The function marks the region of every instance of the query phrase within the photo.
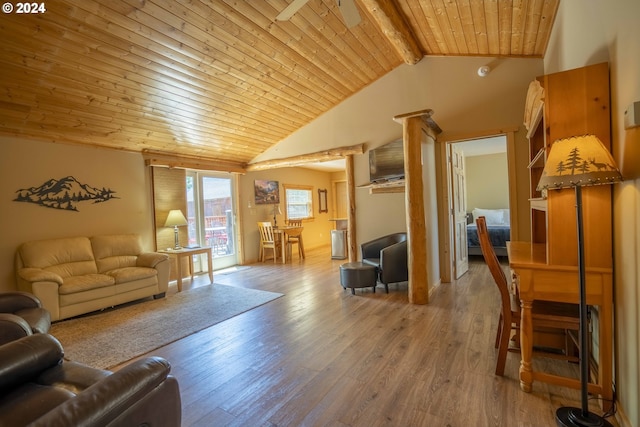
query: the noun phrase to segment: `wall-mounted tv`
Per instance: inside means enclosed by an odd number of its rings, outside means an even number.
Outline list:
[[[402,138],[373,149],[369,150],[369,160],[370,182],[381,182],[400,179],[403,179],[405,174],[404,164],[403,141]]]

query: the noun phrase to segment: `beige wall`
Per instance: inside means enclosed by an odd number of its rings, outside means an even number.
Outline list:
[[[625,130],[623,124],[624,111],[633,101],[640,101],[640,6],[639,0],[595,0],[588,2],[577,0],[563,0],[560,4],[559,13],[544,61],[546,74],[608,61],[610,65],[610,76],[612,119],[612,151],[625,179],[623,183],[614,185],[614,216],[615,338],[616,342],[615,369],[616,392],[619,403],[619,414],[624,426],[640,426],[640,316],[638,312],[640,304],[640,128]]]
[[[283,168],[271,170],[252,172],[239,176],[239,203],[242,222],[241,236],[243,249],[244,263],[257,262],[259,253],[259,235],[257,225],[257,221],[273,221],[273,205],[254,205],[254,180],[269,180],[278,181],[280,185],[280,205],[284,214],[284,191],[281,185],[286,184],[306,185],[313,186],[314,220],[304,222],[303,240],[305,249],[309,249],[327,246],[327,256],[330,257],[330,231],[333,227],[333,223],[329,221],[332,210],[332,198],[331,173],[301,168]],[[328,203],[329,213],[318,213],[318,189],[328,189]],[[278,224],[284,224],[284,215],[276,215]],[[248,207],[249,201],[253,203],[253,208]]]
[[[1,137],[2,154],[0,161],[0,211],[2,215],[2,238],[0,242],[0,290],[15,289],[13,262],[15,252],[18,246],[25,241],[72,236],[90,236],[99,234],[138,233],[142,235],[145,248],[152,249],[154,235],[149,173],[140,154],[119,151]],[[107,187],[115,191],[116,198],[103,203],[93,204],[89,201],[78,203],[78,212],[46,208],[35,204],[13,201],[18,189],[40,186],[49,179],[59,179],[70,175],[81,182],[97,188]]]
[[[426,108],[434,108],[434,118],[446,133],[471,133],[477,130],[498,129],[504,126],[518,126],[521,120],[528,81],[541,73],[541,61],[526,59],[504,60],[494,65],[494,71],[486,79],[480,79],[475,72],[479,66],[490,61],[486,58],[427,58],[413,67],[403,66],[363,90],[284,141],[275,158],[335,146],[351,145],[365,142],[368,147],[378,146],[399,137],[402,132],[402,126],[392,120],[392,116]],[[86,148],[76,146],[7,140],[10,156],[2,158],[10,164],[2,169],[2,175],[30,178],[24,184],[8,185],[11,179],[3,180],[7,195],[0,203],[33,213],[37,226],[30,228],[30,222],[23,222],[21,214],[15,214],[21,219],[12,231],[16,236],[4,242],[3,273],[6,278],[12,276],[12,257],[17,245],[26,240],[72,234],[90,234],[120,230],[141,230],[150,246],[153,240],[153,230],[148,173],[139,154]],[[68,216],[52,210],[9,201],[18,187],[35,185],[55,175],[79,174],[78,170],[86,171],[81,178],[111,187],[128,197],[83,210],[69,226],[63,225]],[[356,189],[358,243],[384,234],[405,230],[404,193],[370,195],[367,189]],[[331,174],[315,171],[304,172],[308,176],[301,179],[294,175],[305,169],[283,169],[250,173],[239,178],[241,216],[246,220],[243,241],[245,263],[257,259],[257,229],[254,222],[270,217],[263,206],[251,211],[246,208],[254,179],[258,177],[293,183],[310,183],[316,187],[326,188],[331,192]],[[328,245],[331,226],[332,197],[329,193],[330,214],[318,214],[316,221],[305,225],[305,244],[309,247]],[[368,184],[368,153],[355,156],[355,178],[358,185]],[[53,218],[54,227],[44,224],[43,218]],[[433,174],[428,185],[435,185]],[[41,152],[43,156],[34,156],[33,152]],[[25,144],[38,144],[34,149]],[[29,160],[7,161],[12,158]]]
[[[499,59],[476,57],[427,57],[414,66],[403,65],[343,102],[253,160],[257,161],[287,157],[325,149],[364,143],[367,150],[401,137],[403,127],[393,120],[394,116],[428,108],[434,111],[433,118],[444,131],[438,138],[439,142],[484,136],[490,132],[501,133],[506,129],[522,128],[525,100],[529,82],[544,73],[542,59]],[[364,186],[369,183],[368,152],[354,156],[354,176],[356,187],[356,245],[382,235],[406,230],[405,194],[401,193],[371,194]],[[516,132],[516,146],[518,163],[515,186],[528,182],[527,163],[528,142],[522,132]],[[441,151],[436,143],[432,167],[425,167],[425,185],[433,188],[432,197],[426,203],[435,202],[436,185],[445,185],[444,176],[436,174],[435,165]],[[517,206],[510,206],[520,212],[517,226],[521,236],[529,236],[528,195],[518,198]],[[446,239],[437,232],[438,215],[435,210],[427,220],[430,233],[437,239]],[[484,79],[477,75],[478,66],[491,64],[493,71]],[[441,261],[437,256],[429,262],[431,272],[440,272]],[[436,254],[437,248],[431,247],[429,253]]]
[[[377,81],[310,123],[255,159],[257,161],[291,156],[317,150],[366,143],[367,149],[376,147],[402,136],[402,126],[391,119],[397,115],[429,108],[434,110],[433,118],[443,130],[437,142],[487,135],[489,131],[499,133],[502,129],[522,126],[526,93],[530,81],[544,73],[542,59],[500,59],[476,57],[427,57],[414,66],[403,65]],[[370,194],[366,188],[357,188],[356,193],[357,238],[358,244],[384,234],[405,230],[404,194]],[[528,180],[527,169],[528,147],[524,132],[518,132],[516,144],[518,164],[516,185],[526,189]],[[354,172],[356,185],[361,186],[369,183],[368,153],[354,156]],[[522,236],[529,236],[528,196],[518,197],[518,206],[510,208],[520,210],[518,227]],[[477,75],[477,67],[491,63],[493,70],[485,79]],[[436,155],[441,152],[436,146]]]
[[[3,154],[0,158],[0,209],[5,227],[0,245],[0,290],[15,289],[13,259],[17,247],[25,241],[70,236],[118,233],[138,233],[142,235],[145,248],[155,250],[154,219],[150,168],[145,167],[141,154],[121,151],[7,138],[0,138]],[[253,179],[272,179],[284,184],[313,185],[315,220],[305,223],[304,240],[306,249],[327,246],[327,256],[330,256],[330,231],[333,225],[329,220],[332,209],[332,191],[331,180],[345,175],[298,168],[286,168],[277,170],[249,173],[239,177],[239,194],[240,213],[244,218],[242,243],[244,262],[253,262],[258,259],[256,221],[272,219],[270,208],[261,205],[249,211],[248,204],[249,197],[253,200]],[[78,204],[78,212],[57,210],[28,203],[13,201],[17,189],[38,186],[52,178],[58,179],[71,174],[81,182],[97,187],[107,187],[116,191],[114,199],[100,204],[82,203]],[[329,213],[318,213],[318,188],[327,188]],[[173,231],[159,229],[172,243]],[[283,221],[283,217],[278,216],[278,221]]]
[[[465,160],[467,207],[468,212],[475,208],[494,209],[509,208],[509,185],[508,178],[507,157],[506,153],[494,154],[466,157]]]

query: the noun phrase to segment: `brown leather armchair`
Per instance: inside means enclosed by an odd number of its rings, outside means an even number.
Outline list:
[[[114,373],[63,360],[63,348],[53,336],[46,334],[33,334],[0,346],[0,426],[58,426],[62,427],[119,426],[181,426],[181,402],[177,380],[169,374],[171,365],[160,357],[151,357],[135,361]]]
[[[49,312],[41,306],[39,299],[33,295],[26,292],[6,292],[0,293],[0,345],[35,333],[47,333],[51,325],[51,317]]]
[[[407,233],[402,232],[387,235],[361,244],[361,248],[362,262],[376,267],[378,274],[378,280],[385,285],[386,292],[388,292],[388,284],[393,283],[408,281]]]

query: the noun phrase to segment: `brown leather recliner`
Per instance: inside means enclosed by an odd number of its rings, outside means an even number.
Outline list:
[[[0,346],[0,426],[72,426],[76,427],[103,426],[181,426],[181,401],[177,380],[169,374],[171,365],[160,357],[151,357],[135,361],[115,372],[96,369],[75,362],[63,361],[63,350],[61,344],[53,336],[46,334],[34,334]]]
[[[42,308],[40,300],[33,295],[26,292],[14,291],[16,292],[4,292],[0,293],[0,345],[35,333],[47,333],[51,325],[51,318],[50,314],[46,309]]]
[[[403,232],[387,235],[361,244],[362,263],[376,266],[378,274],[378,280],[385,285],[386,292],[388,292],[388,283],[394,283],[403,282],[408,280],[407,234]]]

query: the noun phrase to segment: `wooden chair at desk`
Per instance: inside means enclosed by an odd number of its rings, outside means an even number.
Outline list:
[[[509,346],[512,330],[519,334],[521,317],[520,302],[518,295],[513,295],[509,290],[508,281],[496,255],[487,230],[485,217],[479,217],[476,221],[478,235],[483,256],[488,267],[500,292],[501,300],[501,309],[495,343],[498,353],[495,374],[503,377],[508,352],[519,352],[519,348],[510,348]],[[579,327],[579,308],[577,304],[542,301],[535,301],[533,307],[533,320],[534,330],[542,331],[557,330],[563,332],[565,336],[565,344],[562,353],[538,351],[533,353],[538,356],[566,359],[574,361],[579,361],[572,353],[574,347],[573,342],[566,331],[569,330],[576,331],[576,338]],[[516,341],[519,345],[519,335]]]
[[[263,263],[265,260],[265,249],[271,249],[273,252],[273,258],[275,264],[279,253],[280,253],[281,249],[280,245],[283,243],[279,240],[275,240],[275,235],[272,224],[269,222],[257,222],[258,226],[260,235],[260,241],[259,258]]]

